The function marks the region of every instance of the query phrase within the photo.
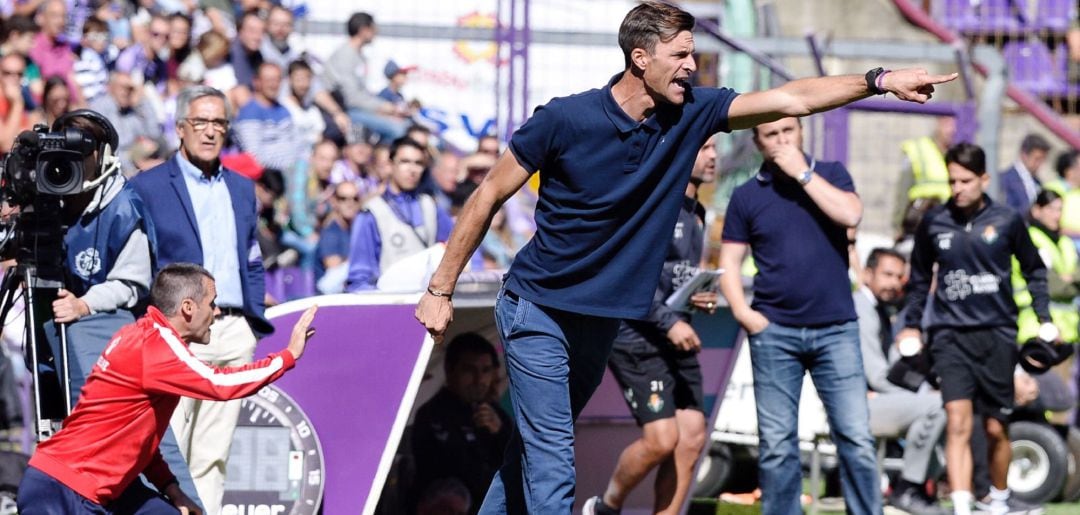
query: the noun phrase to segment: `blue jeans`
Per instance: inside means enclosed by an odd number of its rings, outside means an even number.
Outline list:
[[[504,290],[496,300],[495,317],[504,349],[516,430],[506,451],[503,465],[494,478],[480,509],[479,514],[570,514],[573,505],[575,488],[574,437],[574,421],[601,381],[618,327],[619,320],[578,314],[540,306]]]
[[[857,321],[815,328],[785,326],[772,322],[761,332],[749,337],[760,442],[759,477],[762,490],[762,515],[787,515],[801,513],[800,498],[802,480],[798,441],[798,409],[803,377],[808,369],[826,410],[832,439],[838,448],[842,489],[848,514],[881,514],[882,504],[874,444],[869,428],[867,385],[863,369]]]
[[[408,125],[408,121],[390,116],[382,115],[370,111],[354,108],[350,108],[347,112],[353,124],[359,125],[379,135],[382,143],[389,144],[394,140],[405,135]]]
[[[67,326],[67,334],[69,365],[69,387],[73,409],[80,396],[81,390],[97,361],[114,334],[127,324],[134,323],[135,319],[130,311],[120,309],[110,312],[100,312],[85,317]],[[180,453],[179,446],[171,429],[167,429],[159,446],[161,454],[178,481],[180,487],[197,505],[202,506],[186,462]],[[45,333],[52,351],[58,362],[61,356],[59,332],[53,320],[45,322]]]

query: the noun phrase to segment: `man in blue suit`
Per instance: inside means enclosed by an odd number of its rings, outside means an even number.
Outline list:
[[[219,159],[229,125],[230,115],[225,95],[212,87],[195,86],[182,91],[177,100],[176,129],[181,145],[177,153],[165,163],[137,175],[131,183],[146,202],[149,215],[154,224],[159,250],[157,266],[163,266],[173,262],[190,262],[202,265],[217,279],[217,304],[222,312],[211,327],[212,335],[210,345],[191,347],[197,358],[218,366],[232,366],[251,362],[258,337],[271,333],[274,329],[264,317],[264,270],[260,251],[255,239],[257,218],[253,182],[221,166]],[[218,402],[183,398],[173,416],[172,425],[208,515],[219,513],[224,489],[226,463],[239,414],[240,401]]]
[[[1006,204],[1026,216],[1035,197],[1041,189],[1041,184],[1037,177],[1038,171],[1046,160],[1050,149],[1050,144],[1044,137],[1033,133],[1025,136],[1021,143],[1020,154],[1016,162],[1007,170],[1001,174],[1000,181]]]

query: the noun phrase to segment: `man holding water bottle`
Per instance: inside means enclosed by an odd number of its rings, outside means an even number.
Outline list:
[[[1006,482],[1012,454],[1006,428],[1014,403],[1013,377],[1019,354],[1015,341],[1017,313],[1010,280],[1012,257],[1016,257],[1033,299],[1032,305],[1041,323],[1040,338],[1047,341],[1058,340],[1058,332],[1051,322],[1045,267],[1020,215],[1009,207],[994,203],[984,192],[989,183],[983,149],[970,143],[959,143],[948,150],[945,155],[952,198],[947,203],[928,212],[916,231],[907,296],[907,313],[897,340],[901,354],[911,355],[920,351],[923,316],[936,265],[936,287],[927,318],[928,338],[934,373],[940,377],[940,387],[947,415],[946,462],[955,514],[970,515],[972,504],[972,453],[970,444],[973,414],[982,414],[988,443],[991,490],[985,506],[992,513],[1008,513],[1012,504]]]

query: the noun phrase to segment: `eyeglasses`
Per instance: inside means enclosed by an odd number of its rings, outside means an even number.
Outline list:
[[[207,127],[212,125],[215,131],[223,133],[227,131],[229,127],[229,120],[221,119],[186,118],[185,121],[190,124],[193,130],[198,131],[203,131],[207,129]]]

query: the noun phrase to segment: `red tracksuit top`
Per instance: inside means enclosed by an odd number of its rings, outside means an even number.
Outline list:
[[[272,354],[257,362],[237,367],[213,367],[196,358],[159,310],[150,306],[147,315],[118,331],[99,358],[82,390],[80,399],[60,431],[37,447],[30,464],[95,503],[106,505],[115,499],[142,473],[161,490],[175,479],[157,448],[181,396],[210,400],[226,400],[247,397],[280,377],[295,365],[294,357],[287,350]]]

